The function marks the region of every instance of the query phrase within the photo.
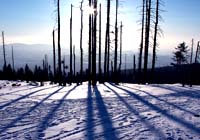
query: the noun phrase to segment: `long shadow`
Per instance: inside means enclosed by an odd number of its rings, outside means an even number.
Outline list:
[[[200,90],[198,90],[192,89],[194,90],[181,91],[174,87],[174,88],[167,86],[169,87],[158,85],[152,85],[153,87],[157,87],[162,88],[176,92],[177,93],[171,93],[167,95],[178,97],[182,97],[182,96],[198,99],[200,99],[200,92],[199,94]]]
[[[94,140],[94,131],[93,129],[94,125],[93,114],[94,116],[93,111],[93,102],[92,93],[91,86],[88,82],[88,90],[87,105],[87,139],[90,140]]]
[[[1,94],[0,96],[4,96],[9,94],[16,93],[22,91],[31,90],[29,89],[39,88],[36,86],[34,87],[23,89],[18,90],[14,91]],[[28,86],[27,85],[27,87],[28,87]]]
[[[0,109],[4,109],[3,108],[12,104],[18,101],[26,98],[38,92],[48,89],[53,88],[58,86],[52,86],[54,87],[49,87],[38,90],[35,91],[20,97],[13,100],[5,104],[0,106]]]
[[[40,138],[44,136],[44,135],[43,131],[46,130],[46,129],[49,125],[49,121],[55,116],[56,110],[57,112],[60,106],[61,108],[61,106],[66,99],[66,97],[78,86],[75,86],[67,92],[62,98],[62,99],[59,100],[58,104],[56,104],[56,106],[49,111],[49,112],[43,119],[38,126],[38,131],[37,129],[38,134],[36,135],[36,139],[42,139]]]
[[[188,97],[196,99],[200,99],[200,93],[194,92],[178,92],[180,93],[176,93],[170,94],[170,96],[179,97]]]
[[[170,90],[174,92],[199,92],[199,90],[190,89],[192,88],[190,87],[180,87],[176,86],[178,87],[172,86],[173,87],[166,85],[150,85],[151,87],[155,87],[162,88],[168,90]],[[184,90],[185,88],[186,90],[187,91]]]
[[[103,135],[106,140],[116,140],[118,139],[115,132],[115,127],[114,129],[113,124],[108,112],[105,105],[102,97],[97,87],[97,86],[92,87],[94,88],[94,92],[96,96],[96,100],[98,111],[99,109],[99,116],[101,120],[101,124],[103,125]]]
[[[60,91],[60,90],[64,88],[65,87],[62,87],[57,90],[53,92],[39,102],[37,104],[30,108],[31,109],[26,112],[22,114],[18,117],[12,121],[12,122],[7,125],[2,127],[1,129],[0,127],[0,133],[2,133],[6,131],[8,129],[14,126],[14,124],[15,124],[21,120],[26,116],[28,115],[38,107],[45,101],[53,95]]]
[[[126,108],[136,116],[137,116],[138,119],[145,125],[146,125],[149,130],[154,132],[154,134],[158,136],[160,138],[165,138],[165,135],[160,130],[156,128],[150,123],[146,120],[145,120],[143,116],[141,116],[139,111],[136,111],[138,110],[134,108],[127,103],[124,98],[120,96],[117,92],[110,87],[108,85],[104,84],[107,88],[111,90],[119,99],[119,100],[125,104]]]
[[[123,85],[123,87],[127,87],[127,88],[139,91],[144,93],[153,98],[165,103],[169,105],[182,111],[184,111],[190,114],[195,116],[197,114],[193,112],[185,109],[172,103],[168,102],[167,101],[160,98],[151,94],[150,93],[143,90],[142,90],[135,88]],[[175,94],[177,93],[174,93],[171,95]]]
[[[199,134],[200,134],[200,128],[199,128],[188,122],[184,120],[179,118],[176,116],[169,113],[165,110],[162,109],[155,105],[154,105],[151,103],[144,99],[140,96],[126,89],[116,86],[115,87],[122,90],[126,92],[132,97],[135,99],[136,99],[141,102],[145,105],[160,113],[171,120],[172,120],[189,129]]]

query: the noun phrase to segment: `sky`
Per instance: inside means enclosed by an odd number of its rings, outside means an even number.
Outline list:
[[[1,21],[0,26],[0,30],[5,32],[5,40],[7,44],[12,43],[39,44],[52,44],[52,31],[56,26],[56,7],[55,0],[0,0],[0,17]],[[165,11],[160,13],[163,19],[163,21],[159,23],[161,28],[163,31],[163,36],[159,37],[158,42],[159,44],[158,53],[163,54],[170,54],[178,44],[184,41],[190,46],[193,37],[195,41],[195,46],[200,37],[200,29],[199,27],[200,23],[199,10],[200,0],[163,0],[164,4],[165,5],[160,8]],[[141,18],[140,13],[141,8],[142,0],[120,0],[118,26],[122,20],[123,24],[123,50],[128,51],[133,51],[133,53],[138,54],[138,52],[140,41],[140,32],[141,26],[139,22]],[[79,45],[80,27],[80,10],[79,8],[81,0],[61,0],[61,47],[65,48],[69,47],[69,38],[70,28],[69,24],[70,16],[70,6],[71,2],[74,5],[73,10],[73,43],[78,50]],[[87,50],[88,34],[88,1],[84,0],[83,8],[84,12],[83,42],[83,46],[85,51]],[[106,15],[106,0],[99,0],[102,4],[102,11],[104,11],[102,14],[102,37],[106,36],[105,35]],[[115,17],[114,13],[115,7],[115,1],[110,2],[112,6],[111,11],[111,31],[114,30],[114,23]],[[114,39],[114,34],[110,37]]]

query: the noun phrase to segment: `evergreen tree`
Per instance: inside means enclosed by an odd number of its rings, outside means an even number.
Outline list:
[[[172,58],[176,65],[179,65],[188,63],[188,59],[187,61],[188,57],[188,53],[189,49],[188,51],[188,45],[187,47],[185,42],[182,42],[184,43],[180,43],[176,48],[175,46],[175,50],[177,51],[173,52],[173,58]]]

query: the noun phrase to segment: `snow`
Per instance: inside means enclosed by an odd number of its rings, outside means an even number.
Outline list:
[[[48,81],[42,86],[19,81],[0,81],[0,139],[5,140],[3,139],[35,140],[39,139],[56,140],[60,139],[67,140],[87,139],[90,140],[104,140],[102,139],[111,140],[120,139],[127,140],[131,139],[136,140],[200,140],[200,86],[187,87],[183,87],[179,84],[151,84],[147,85],[129,84],[125,84],[115,85],[111,83],[100,84],[98,83],[96,87],[90,87],[86,81],[84,84],[78,86],[75,84],[63,87],[58,85],[50,85]],[[13,86],[14,84],[18,86]]]

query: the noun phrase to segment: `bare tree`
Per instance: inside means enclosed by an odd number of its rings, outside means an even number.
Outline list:
[[[122,28],[123,26],[121,21],[120,30],[120,58],[119,67],[119,71],[121,71],[122,59]]]
[[[150,24],[151,18],[151,0],[146,0],[146,22],[145,29],[146,27],[145,32],[145,39],[144,54],[144,79],[145,77],[144,81],[145,80],[144,82],[147,82],[147,75],[148,59],[149,44],[150,32],[150,26],[151,22]]]
[[[13,45],[12,48],[12,66],[13,72],[15,70],[14,59],[14,54]]]
[[[118,18],[118,0],[116,0],[116,13],[115,28],[115,48],[114,63],[114,75],[115,81],[114,79],[116,85],[117,83],[118,85],[117,74],[117,57],[118,43],[118,24],[117,26]]]
[[[90,12],[89,14],[89,40],[88,55],[88,76],[89,84],[91,84],[91,54],[92,40],[91,27],[92,29],[92,16]],[[90,0],[89,0],[89,7],[90,9],[92,5],[92,1]]]
[[[190,64],[192,64],[193,58],[193,51],[194,43],[194,39],[192,39],[191,52],[190,60]]]
[[[56,73],[56,61],[55,48],[55,31],[54,29],[52,35],[53,33],[53,63],[54,77],[54,81],[55,83]]]
[[[198,41],[197,46],[195,58],[195,63],[198,63],[198,60],[200,52],[200,41]]]
[[[97,0],[94,0],[93,7],[94,7],[93,22],[92,21],[93,25],[92,27],[93,31],[92,29],[93,35],[93,39],[92,43],[93,41],[92,50],[92,85],[95,86],[96,84],[96,45],[97,47],[96,42],[96,40],[97,36],[96,38],[97,25],[96,27],[97,23]]]
[[[62,74],[61,67],[61,54],[60,39],[60,0],[57,0],[57,12],[58,26],[58,75],[59,85],[61,85]]]
[[[101,64],[101,4],[99,4],[99,79],[100,79],[102,75]]]
[[[144,45],[144,29],[145,15],[145,0],[143,0],[142,7],[142,23],[141,38],[140,49],[138,50],[140,50],[139,54],[138,67],[138,72],[140,81],[141,83],[141,76],[142,62],[142,57]]]
[[[72,74],[73,76],[72,69],[72,10],[73,6],[71,3],[71,11],[70,24],[70,76],[69,74],[70,80],[70,85],[72,81]]]
[[[109,64],[110,60],[109,62],[110,48],[110,0],[107,0],[107,19],[106,30],[105,45],[105,57],[104,62],[105,60],[104,64],[105,62],[104,66],[104,70],[105,78],[109,76]]]
[[[75,44],[73,47],[73,65],[74,63],[73,68],[73,73],[74,71],[73,76],[74,78],[76,75],[76,68],[75,70],[76,61],[75,48]]]
[[[136,71],[136,62],[135,55],[133,55],[133,77],[135,75]]]
[[[80,82],[82,83],[83,67],[83,54],[82,41],[83,25],[83,9],[82,8],[83,0],[81,2],[80,10],[81,12],[81,23],[80,36],[80,57],[81,55],[80,59],[80,63],[81,61],[80,66],[80,78],[81,76],[80,80],[82,80]]]
[[[2,31],[2,37],[3,49],[4,62],[4,66],[6,66],[6,59],[5,48],[5,44],[4,35],[4,31]]]

